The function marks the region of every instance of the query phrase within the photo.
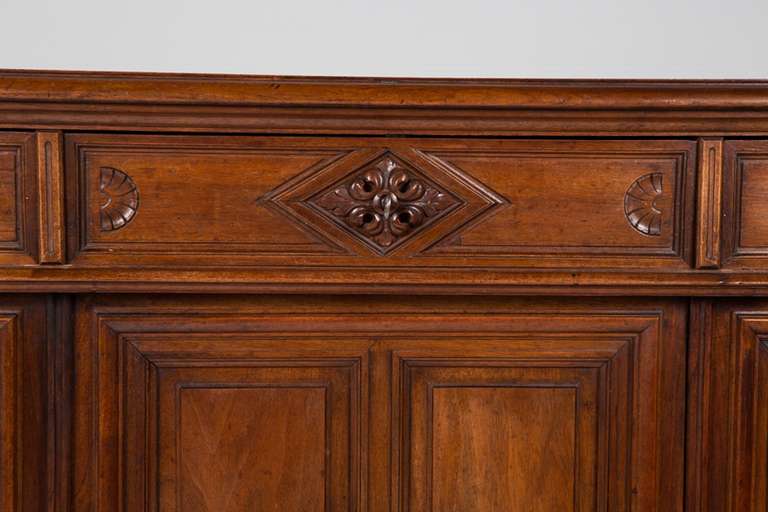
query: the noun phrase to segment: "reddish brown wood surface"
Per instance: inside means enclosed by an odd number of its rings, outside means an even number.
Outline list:
[[[764,510],[768,505],[768,347],[765,340],[768,333],[768,310],[764,301],[723,300],[697,303],[695,317],[697,334],[692,340],[692,362],[690,376],[690,409],[693,413],[689,433],[692,455],[689,460],[689,495],[691,499],[691,510],[700,511],[718,510],[756,512]]]
[[[299,292],[313,290],[360,293],[536,293],[580,295],[766,295],[768,276],[761,267],[760,141],[742,138],[768,135],[768,85],[759,81],[602,81],[362,79],[0,71],[0,128],[25,134],[6,133],[6,183],[7,255],[0,259],[0,291],[154,291]],[[404,190],[384,182],[356,198],[344,198],[370,169],[387,164]],[[166,132],[205,132],[199,135],[160,135]],[[741,179],[749,185],[741,196]]]
[[[723,167],[723,140],[718,138],[699,139],[698,168],[698,202],[696,266],[698,268],[719,268],[721,261],[721,254],[722,232],[721,228],[723,212],[722,205]]]
[[[58,449],[63,434],[61,421],[70,421],[64,402],[56,402],[61,389],[59,380],[60,344],[67,342],[63,333],[56,330],[53,302],[42,297],[26,296],[1,296],[0,304],[0,511],[42,511],[61,506],[64,493],[59,493],[66,478],[63,474],[65,462],[61,456],[64,452]]]
[[[230,137],[226,138],[75,135],[67,138],[70,212],[70,250],[73,266],[255,266],[332,267],[356,276],[356,267],[435,267],[545,268],[620,267],[689,268],[695,144],[679,141],[598,141],[406,140]]]
[[[0,75],[0,123],[17,128],[160,130],[199,132],[408,134],[537,136],[570,135],[696,136],[705,134],[768,135],[768,86],[765,81],[503,80],[451,80],[244,76],[28,71],[5,70]]]
[[[39,208],[39,227],[40,233],[38,262],[43,263],[65,263],[64,242],[65,209],[64,204],[64,177],[61,133],[57,132],[39,131],[37,135],[37,164]]]
[[[399,503],[402,510],[503,509],[527,504],[537,510],[683,510],[684,380],[678,370],[685,366],[684,305],[678,301],[606,302],[523,300],[387,299],[290,297],[279,298],[145,299],[117,297],[83,301],[79,309],[75,348],[75,509],[85,511],[122,510],[245,510],[252,506],[304,510],[388,510]],[[249,458],[269,454],[276,455],[245,470]],[[299,448],[306,453],[300,460],[288,455]],[[503,443],[509,448],[493,448],[487,443]]]
[[[29,133],[0,132],[0,266],[19,266],[33,264],[37,257],[38,239],[37,206],[36,157],[34,135]]]
[[[419,80],[0,71],[0,291],[16,293],[0,297],[0,510],[11,512],[230,512],[271,510],[313,512],[578,512],[764,512],[768,506],[768,306],[756,296],[768,296],[768,81]]]

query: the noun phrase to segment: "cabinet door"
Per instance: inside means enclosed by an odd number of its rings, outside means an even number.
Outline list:
[[[310,512],[393,511],[674,511],[682,510],[685,370],[685,306],[675,301],[574,300],[558,301],[499,298],[319,297],[280,297],[92,298],[79,305],[75,352],[77,384],[75,403],[75,510],[88,512],[156,510],[162,512],[273,510]]]
[[[762,512],[768,509],[768,301],[730,301],[722,300],[717,302],[701,301],[694,306],[692,320],[693,332],[690,368],[691,372],[689,429],[691,433],[689,471],[688,476],[691,510],[702,511]]]
[[[48,316],[53,320],[53,302],[32,296],[4,296],[0,297],[0,510],[11,512],[41,512],[60,508],[64,497],[52,495],[64,488],[55,487],[58,474],[54,466],[54,455],[60,431],[54,421],[54,410],[63,413],[64,400],[54,403],[53,394],[56,387],[50,367],[54,352],[63,346],[63,339],[56,339],[56,343],[49,343]]]
[[[245,301],[183,301],[125,306],[83,305],[76,344],[76,372],[79,383],[75,400],[76,418],[75,511],[146,511],[223,512],[273,510],[302,512],[360,510],[363,448],[366,426],[367,353],[369,342],[361,338],[328,339],[328,333],[312,332],[312,317],[286,317],[284,311],[270,312]]]
[[[390,366],[391,407],[392,487],[398,510],[412,512],[439,511],[443,512],[523,510],[540,512],[585,511],[680,511],[683,507],[684,384],[685,350],[684,310],[672,303],[596,303],[507,301],[470,314],[446,314],[413,322],[411,335],[381,341],[375,349]]]

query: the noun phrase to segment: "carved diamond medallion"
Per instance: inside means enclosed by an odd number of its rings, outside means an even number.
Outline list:
[[[482,220],[507,203],[505,199],[445,159],[411,147],[401,147],[396,150],[388,148],[362,148],[354,150],[309,169],[260,197],[258,201],[282,216],[284,220],[293,222],[322,239],[339,254],[351,255],[372,252],[384,257],[396,252],[400,257],[426,253],[441,241]]]
[[[310,198],[309,202],[329,218],[351,230],[358,237],[383,254],[460,205],[461,201],[391,154],[385,154],[330,188]]]

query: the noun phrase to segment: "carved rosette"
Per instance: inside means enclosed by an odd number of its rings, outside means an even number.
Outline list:
[[[657,204],[657,200],[661,197],[663,189],[663,175],[659,173],[651,173],[638,178],[629,188],[625,194],[624,202],[625,214],[632,227],[642,234],[650,236],[657,236],[661,235],[662,213]]]
[[[319,210],[351,230],[360,238],[383,254],[418,231],[427,224],[439,218],[460,204],[459,200],[422,176],[404,163],[390,155],[385,155],[357,172],[353,176],[321,193],[310,200]]]
[[[137,186],[127,174],[115,168],[101,167],[100,174],[99,190],[102,196],[102,202],[100,208],[100,223],[102,231],[111,231],[119,229],[125,226],[135,217],[139,204],[139,194]]]

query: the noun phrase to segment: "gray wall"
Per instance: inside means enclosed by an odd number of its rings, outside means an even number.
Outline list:
[[[506,77],[730,78],[768,78],[768,0],[616,0],[612,1],[578,0],[237,0],[200,1],[196,0],[0,0],[0,67],[99,70],[131,70],[268,74]]]

